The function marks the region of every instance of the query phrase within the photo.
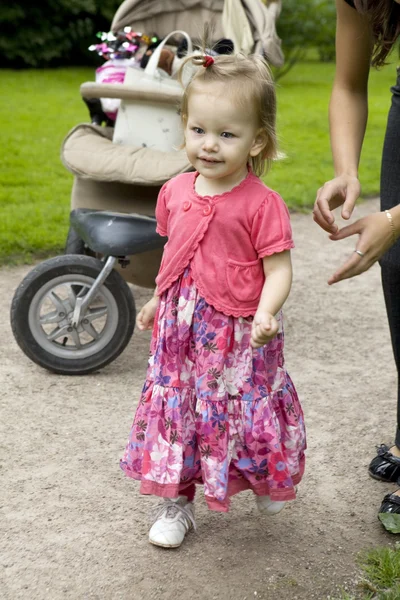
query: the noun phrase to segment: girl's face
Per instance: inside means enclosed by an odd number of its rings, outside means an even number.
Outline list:
[[[260,134],[250,106],[248,110],[240,107],[227,95],[225,86],[220,83],[196,84],[190,95],[188,102],[188,116],[185,131],[185,139],[186,151],[190,162],[201,175],[209,179],[218,179],[220,184],[226,184],[227,188],[241,181],[247,175],[247,164],[250,156],[256,156],[261,152],[265,144],[264,139]]]

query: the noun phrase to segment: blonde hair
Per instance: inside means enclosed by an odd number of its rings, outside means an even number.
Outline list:
[[[276,96],[274,83],[269,67],[263,58],[258,55],[220,55],[213,57],[201,54],[186,58],[180,69],[179,76],[180,81],[184,81],[184,71],[189,65],[197,67],[189,81],[184,87],[184,92],[181,105],[181,116],[185,125],[188,118],[188,104],[190,96],[197,83],[209,83],[220,82],[227,86],[227,94],[246,110],[251,107],[255,114],[258,128],[265,139],[265,146],[258,155],[249,159],[253,171],[257,176],[261,176],[267,172],[270,167],[272,161],[277,155],[276,118]]]

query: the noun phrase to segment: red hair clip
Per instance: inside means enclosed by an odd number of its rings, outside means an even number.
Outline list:
[[[207,68],[214,64],[214,62],[215,62],[213,57],[208,55],[206,55],[204,56],[203,67]]]

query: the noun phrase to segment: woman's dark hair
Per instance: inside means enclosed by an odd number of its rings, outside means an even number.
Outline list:
[[[375,43],[373,52],[372,61],[372,66],[383,66],[387,57],[400,34],[400,5],[393,0],[354,0],[354,4],[358,12],[367,16],[370,22]]]

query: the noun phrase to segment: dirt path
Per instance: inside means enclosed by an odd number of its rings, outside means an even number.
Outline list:
[[[298,499],[273,520],[258,515],[250,492],[235,496],[230,514],[209,513],[199,492],[197,511],[198,530],[176,551],[162,551],[147,543],[147,513],[154,500],[139,496],[135,482],[125,479],[118,467],[145,372],[149,334],[137,334],[121,357],[98,374],[81,378],[60,377],[43,371],[23,356],[11,336],[8,314],[12,294],[29,267],[0,270],[0,305],[3,317],[0,324],[0,449],[1,504],[0,597],[4,600],[28,598],[32,600],[84,599],[115,600],[249,600],[253,598],[275,600],[302,600],[334,598],[341,586],[351,588],[356,578],[355,556],[361,549],[394,542],[394,537],[384,532],[375,515],[383,494],[395,487],[369,479],[366,468],[378,442],[392,440],[395,420],[395,377],[377,265],[362,277],[329,288],[325,282],[330,272],[353,248],[353,239],[334,246],[313,223],[309,215],[293,215],[296,249],[293,254],[295,273],[293,292],[286,308],[286,361],[303,403],[308,429],[308,463]],[[357,210],[359,215],[377,209],[377,201],[369,201]]]

